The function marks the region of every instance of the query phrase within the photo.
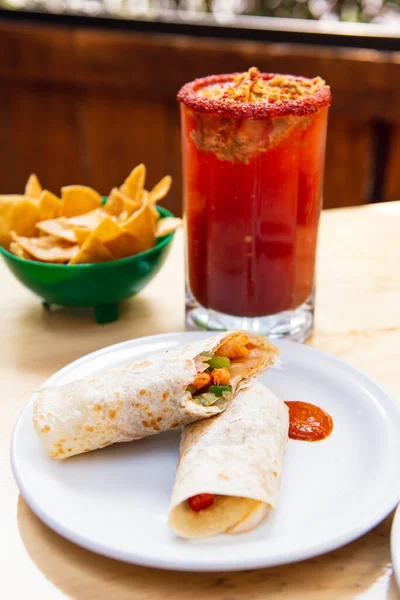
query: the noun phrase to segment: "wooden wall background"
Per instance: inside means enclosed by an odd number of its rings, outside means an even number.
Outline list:
[[[68,183],[83,183],[94,187],[104,194],[121,181],[136,163],[145,162],[148,168],[150,186],[168,172],[173,176],[174,186],[166,205],[178,214],[181,206],[179,114],[175,94],[184,82],[206,74],[246,69],[254,64],[262,70],[321,76],[331,85],[334,101],[330,112],[324,201],[325,207],[349,206],[374,201],[400,199],[400,53],[253,42],[70,28],[29,24],[3,23],[0,27],[0,193],[21,192],[30,172],[36,172],[46,187],[54,191]]]

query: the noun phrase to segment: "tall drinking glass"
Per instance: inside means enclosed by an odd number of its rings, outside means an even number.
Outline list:
[[[211,76],[188,83],[177,94],[181,105],[187,280],[186,322],[189,329],[223,330],[244,328],[273,337],[286,337],[303,342],[312,331],[314,307],[314,273],[318,223],[321,206],[327,120],[331,96],[329,87],[319,78],[309,79],[285,75],[263,74],[253,67],[248,73]]]

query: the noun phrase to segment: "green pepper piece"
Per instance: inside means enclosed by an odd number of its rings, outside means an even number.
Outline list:
[[[207,361],[209,364],[211,369],[220,368],[229,368],[231,363],[229,358],[226,357],[214,356],[208,361]]]
[[[227,385],[211,385],[208,389],[207,391],[214,394],[218,397],[222,397],[223,393],[226,392],[232,392],[232,387]]]
[[[206,392],[196,397],[197,401],[204,406],[208,407],[215,403],[217,401],[217,397],[213,394]]]
[[[192,396],[198,392],[196,391],[198,391],[196,387],[192,385],[188,385],[190,386],[187,386],[186,390],[192,394]]]

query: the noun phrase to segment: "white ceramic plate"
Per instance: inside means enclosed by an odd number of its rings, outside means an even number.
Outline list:
[[[314,443],[288,441],[278,508],[257,530],[237,536],[225,535],[198,541],[176,539],[167,527],[167,511],[178,458],[179,431],[172,431],[128,444],[117,445],[63,461],[55,461],[45,456],[32,425],[32,402],[28,403],[17,423],[12,441],[11,454],[13,471],[22,495],[35,514],[47,525],[66,538],[90,550],[120,560],[153,567],[199,571],[236,570],[278,565],[304,559],[332,550],[353,540],[372,528],[391,512],[400,499],[399,455],[400,407],[381,387],[356,370],[336,359],[303,345],[284,341],[279,343],[284,366],[268,372],[260,379],[282,399],[307,401],[320,406],[331,414],[334,420],[334,431],[328,439]],[[139,339],[112,346],[84,357],[54,374],[47,383],[59,385],[103,369],[126,363],[136,357],[168,349],[209,335],[201,332],[167,334]]]
[[[391,550],[392,560],[394,572],[399,589],[400,587],[400,503],[396,510],[394,518],[392,525],[391,536]]]

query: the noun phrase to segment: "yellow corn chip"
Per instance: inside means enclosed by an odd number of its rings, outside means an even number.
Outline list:
[[[76,256],[70,260],[69,264],[76,264],[99,263],[113,260],[113,257],[109,251],[101,241],[94,236],[94,231],[86,239]]]
[[[136,240],[125,231],[110,217],[106,217],[91,234],[106,246],[112,255],[114,259],[124,258],[125,257],[134,254],[137,244]]]
[[[74,227],[74,231],[76,240],[78,242],[79,246],[82,246],[84,242],[90,234],[91,232],[89,229],[77,227]]]
[[[66,186],[61,189],[63,205],[62,212],[62,216],[69,217],[73,217],[89,212],[102,206],[102,198],[95,190],[89,187],[81,185],[72,185],[70,186]]]
[[[118,222],[122,224],[123,222],[127,221],[129,217],[127,211],[124,210],[120,215],[118,218]]]
[[[65,263],[74,257],[79,251],[79,246],[71,244],[54,236],[30,237],[19,236],[14,232],[12,232],[13,241],[16,242],[29,254],[40,261],[55,263]]]
[[[11,230],[10,226],[11,214],[14,206],[26,198],[22,195],[0,195],[0,245],[4,246],[7,250],[11,241]]]
[[[35,174],[31,174],[26,184],[25,189],[25,195],[31,198],[38,199],[40,196],[42,192],[42,187],[36,175]]]
[[[146,175],[146,169],[144,164],[140,164],[134,168],[130,174],[121,186],[120,191],[127,196],[132,200],[139,201],[141,193],[144,188],[145,181]]]
[[[133,212],[134,212],[140,208],[141,204],[141,203],[135,200],[132,200],[126,197],[125,196],[123,200],[124,206],[124,210],[129,217]]]
[[[68,222],[75,227],[81,227],[86,228],[90,230],[94,230],[108,214],[101,208],[96,209],[81,215],[69,218]]]
[[[136,239],[126,232],[121,230],[120,235],[105,243],[105,245],[111,253],[115,259],[119,259],[128,257],[133,255],[137,253],[137,249],[138,245]]]
[[[104,210],[109,214],[113,216],[119,216],[124,209],[123,195],[118,188],[113,188],[110,193],[106,203],[104,206]]]
[[[116,216],[120,221],[121,219],[126,220],[134,211],[139,209],[141,205],[141,202],[132,200],[125,195],[117,188],[113,188],[110,193],[108,200],[104,206],[104,210],[108,212],[112,216]],[[125,219],[122,217],[125,216]]]
[[[144,189],[146,174],[146,169],[143,163],[134,168],[119,189],[113,188],[106,203],[103,207],[101,196],[92,188],[81,185],[66,186],[62,188],[62,200],[47,190],[43,190],[37,176],[32,174],[27,182],[24,195],[0,196],[0,243],[19,257],[47,262],[76,264],[104,262],[137,254],[152,248],[155,244],[156,236],[161,237],[173,232],[181,223],[181,219],[169,218],[163,219],[156,225],[160,217],[156,207],[156,202],[167,195],[171,186],[171,179],[168,175],[158,182],[150,192]]]
[[[142,206],[143,205],[147,205],[151,211],[151,212],[153,216],[154,222],[158,219],[159,219],[160,215],[157,210],[155,202],[152,201],[150,193],[146,190],[143,190],[141,197]]]
[[[43,190],[40,196],[38,204],[39,216],[39,221],[44,221],[50,219],[54,219],[60,216],[62,205],[61,200],[55,195],[47,190]]]
[[[116,226],[115,222],[103,209],[99,208],[79,216],[68,218],[64,217],[60,217],[56,219],[52,219],[38,223],[38,230],[50,235],[54,235],[62,239],[75,243],[80,240],[83,242],[89,234],[99,226],[104,220],[109,221]]]
[[[22,246],[17,242],[12,241],[10,244],[10,252],[19,257],[20,258],[31,260],[34,260],[32,256],[24,250]]]
[[[117,218],[118,222],[123,222],[127,220],[133,213],[141,207],[142,203],[140,200],[140,202],[131,200],[124,195],[122,193],[123,199],[123,209]],[[143,194],[146,192],[144,191],[141,193]]]
[[[172,181],[171,176],[167,175],[158,182],[151,191],[150,194],[151,202],[156,203],[167,195],[171,187]]]
[[[170,217],[160,219],[156,224],[155,231],[155,237],[163,237],[168,235],[173,232],[182,225],[182,221],[180,218]]]
[[[155,237],[154,228],[155,220],[154,215],[150,207],[146,203],[127,220],[123,223],[121,223],[121,227],[131,236],[135,239],[135,243],[133,255],[147,250],[153,247],[155,243]]]
[[[76,243],[77,241],[73,225],[69,223],[68,219],[64,217],[60,217],[56,219],[51,219],[47,220],[37,223],[37,227],[41,234],[53,235],[54,236],[63,239],[72,243]]]
[[[24,198],[19,202],[15,203],[11,210],[9,227],[10,231],[14,231],[19,235],[28,237],[35,236],[37,233],[36,225],[39,219],[39,215],[38,208],[32,200],[28,198]]]
[[[106,216],[98,226],[93,230],[92,235],[102,242],[107,242],[116,237],[120,234],[121,230],[114,220],[110,216]]]

